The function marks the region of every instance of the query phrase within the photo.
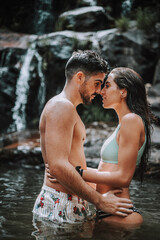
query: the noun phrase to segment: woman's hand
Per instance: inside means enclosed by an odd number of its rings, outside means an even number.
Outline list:
[[[46,172],[48,173],[46,173],[47,177],[51,183],[58,183],[57,179],[52,175],[50,173],[49,167],[47,163],[45,165]]]

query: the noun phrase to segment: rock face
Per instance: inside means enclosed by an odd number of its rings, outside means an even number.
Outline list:
[[[98,6],[94,6],[92,7],[86,7],[80,8],[70,11],[62,13],[59,17],[57,21],[57,25],[56,30],[59,31],[66,30],[70,30],[82,32],[86,32],[91,30],[92,28],[92,31],[96,31],[104,29],[109,28],[111,23],[111,19],[105,12],[103,7]],[[98,22],[97,20],[98,18]]]
[[[12,108],[13,108],[16,96],[15,91],[16,93],[16,85],[19,74],[19,70],[21,63],[22,65],[24,55],[26,51],[25,49],[24,49],[4,48],[6,49],[0,50],[0,57],[1,61],[0,68],[0,97],[1,109],[0,113],[1,123],[1,129],[5,132],[8,128],[9,126],[12,122]]]
[[[15,0],[9,1],[11,0],[1,1],[0,16],[0,28],[6,28],[12,31],[22,33],[36,34],[40,34],[49,33],[55,31],[55,26],[58,18],[60,14],[67,11],[79,8],[86,7],[93,7],[99,5],[104,8],[109,7],[113,17],[120,16],[121,12],[121,7],[123,0],[114,0],[113,4],[111,1],[87,0],[44,0]],[[91,26],[95,29],[95,25],[100,25],[96,23],[99,21],[104,24],[101,18],[105,18],[103,16],[99,14],[93,14],[97,17],[97,22],[91,24],[91,22],[88,17],[87,23],[89,21]],[[93,16],[90,11],[90,16],[93,22]]]
[[[146,83],[153,83],[153,87],[149,89],[149,99],[152,105],[154,113],[159,117],[159,92],[158,88],[159,84],[159,61],[157,62],[159,55],[158,51],[159,43],[154,40],[154,45],[152,38],[139,30],[133,29],[121,34],[117,29],[110,29],[101,31],[84,33],[72,31],[61,31],[39,36],[34,35],[26,36],[18,35],[10,37],[5,34],[1,36],[3,42],[0,52],[0,98],[2,106],[0,114],[3,123],[0,127],[0,132],[19,130],[16,125],[20,124],[24,128],[37,124],[42,109],[46,101],[62,90],[65,82],[64,68],[67,61],[75,49],[90,49],[98,51],[109,63],[111,67],[122,66],[126,66],[132,68],[141,75]]]
[[[99,32],[97,33],[97,37],[99,40],[99,44],[101,47],[102,54],[107,58],[111,66],[111,67],[120,66],[124,66],[132,68],[136,70],[143,77],[145,82],[152,82],[153,80],[154,73],[158,55],[157,52],[159,46],[157,41],[157,45],[151,48],[151,39],[145,34],[140,30],[134,28],[124,33],[117,32],[117,29]]]

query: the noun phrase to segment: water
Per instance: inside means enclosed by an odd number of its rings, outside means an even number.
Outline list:
[[[52,32],[53,31],[54,23],[53,6],[53,0],[36,0],[35,3],[36,3],[35,8],[34,26],[34,30],[36,34],[40,34]]]
[[[32,66],[32,62],[33,58],[36,58],[37,62],[37,70],[40,81],[40,84],[38,93],[39,111],[39,115],[41,112],[45,102],[46,92],[46,88],[44,76],[42,70],[42,58],[38,53],[35,48],[35,44],[33,42],[28,50],[25,57],[24,62],[21,69],[19,79],[18,77],[16,88],[16,99],[15,104],[12,110],[13,113],[12,118],[13,118],[13,122],[9,128],[9,131],[20,131],[26,128],[26,107],[28,98],[28,94],[30,89],[29,83],[30,79],[30,73]]]
[[[124,0],[122,4],[122,15],[126,16],[126,15],[130,13],[132,7],[133,1],[134,0]]]
[[[43,166],[31,166],[20,163],[1,163],[0,174],[0,239],[10,240],[9,239],[15,240],[36,239],[40,240],[61,239],[75,239],[77,240],[84,239],[101,240],[99,239],[108,240],[149,240],[153,239],[156,240],[160,239],[160,203],[159,199],[160,193],[160,185],[158,181],[154,180],[148,180],[141,186],[135,179],[131,185],[131,195],[137,208],[141,211],[144,218],[144,222],[141,227],[136,229],[124,230],[101,224],[90,222],[74,226],[70,225],[66,225],[60,226],[51,224],[47,226],[39,225],[37,230],[32,224],[32,210],[35,199],[40,190],[43,180],[43,173],[44,171]],[[89,206],[93,209],[92,205]]]
[[[26,54],[25,58],[24,63],[21,69],[20,75],[17,81],[16,90],[16,99],[14,108],[12,110],[13,114],[13,118],[16,128],[17,131],[21,131],[20,130],[25,128],[26,124],[26,117],[25,110],[27,102],[27,97],[29,89],[29,79],[30,73],[29,68],[30,70],[30,64],[33,57],[35,53],[35,49],[29,48]]]

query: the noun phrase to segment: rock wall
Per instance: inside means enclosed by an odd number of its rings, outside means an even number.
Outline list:
[[[2,106],[0,113],[1,118],[3,123],[0,127],[0,131],[4,132],[18,129],[14,126],[16,115],[24,119],[24,123],[25,127],[29,127],[38,122],[41,111],[46,101],[62,90],[65,82],[64,68],[67,61],[74,50],[81,49],[91,49],[99,52],[109,63],[111,68],[118,66],[124,66],[132,68],[140,74],[144,79],[145,83],[149,83],[152,87],[149,90],[150,101],[153,106],[153,110],[158,117],[160,116],[159,95],[158,87],[160,82],[158,71],[159,71],[159,34],[158,32],[152,37],[135,28],[121,34],[117,29],[112,29],[93,32],[89,32],[61,31],[39,36],[35,35],[31,35],[24,37],[16,34],[16,40],[13,34],[2,34],[3,40],[3,45],[0,45],[0,94],[0,98]],[[17,44],[18,41],[20,44],[22,39],[23,45]],[[31,52],[31,57],[27,52]]]
[[[61,0],[47,0],[21,1],[17,0],[15,5],[7,0],[2,3],[0,22],[0,25],[6,26],[11,29],[21,32],[36,33],[36,35],[29,35],[4,31],[0,30],[0,96],[1,108],[0,115],[2,123],[0,127],[0,132],[15,131],[37,125],[41,111],[46,101],[54,95],[61,91],[65,83],[64,68],[67,61],[74,50],[81,49],[91,49],[99,52],[109,63],[111,68],[118,66],[126,66],[135,69],[144,79],[145,83],[149,83],[148,92],[149,100],[156,115],[160,118],[159,107],[159,87],[160,81],[159,77],[160,51],[160,24],[157,23],[156,28],[148,34],[138,29],[134,25],[127,31],[123,33],[112,27],[114,20],[118,15],[116,9],[122,10],[122,6],[125,1],[115,1],[115,11],[113,5],[110,1],[96,0],[80,0],[78,1],[68,0],[63,1],[63,9]],[[9,19],[5,14],[8,8]],[[135,0],[133,5],[139,4]],[[41,34],[45,32],[50,32],[47,34]],[[20,127],[16,127],[19,123]]]

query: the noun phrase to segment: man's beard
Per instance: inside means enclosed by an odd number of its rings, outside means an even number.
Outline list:
[[[80,91],[80,95],[82,99],[83,103],[83,104],[88,105],[92,104],[91,103],[91,101],[90,96],[81,92]]]
[[[95,96],[98,94],[95,93],[90,96],[85,88],[84,88],[79,91],[79,92],[83,102],[83,104],[88,105],[90,105],[92,102],[91,96]]]

